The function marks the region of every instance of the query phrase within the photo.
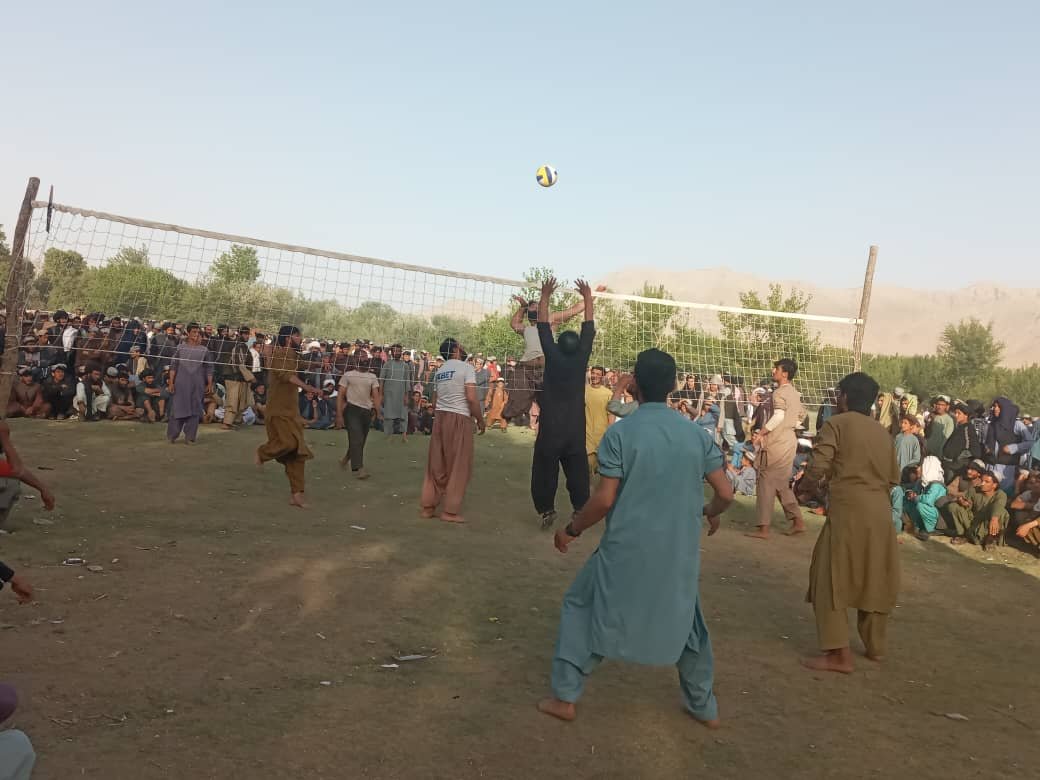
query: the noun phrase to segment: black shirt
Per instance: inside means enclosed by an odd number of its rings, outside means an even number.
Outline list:
[[[550,325],[545,322],[538,322],[537,328],[545,358],[545,365],[542,391],[538,399],[541,415],[539,419],[539,438],[563,439],[571,437],[579,437],[584,441],[585,429],[585,396],[586,374],[595,335],[594,321],[584,321],[581,327],[578,350],[572,355],[564,354],[554,339]]]

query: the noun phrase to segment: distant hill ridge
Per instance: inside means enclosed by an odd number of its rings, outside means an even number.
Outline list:
[[[962,288],[950,290],[916,289],[875,284],[873,288],[864,346],[866,352],[892,355],[933,354],[944,325],[969,317],[993,323],[995,336],[1006,345],[1002,363],[1013,368],[1040,362],[1040,289],[1015,289],[984,283],[975,283]],[[792,286],[813,296],[808,313],[842,316],[857,316],[860,298],[860,288],[831,288],[800,280],[776,280],[722,268],[711,268],[681,271],[648,267],[622,269],[608,274],[601,280],[618,293],[630,293],[641,288],[645,282],[664,285],[674,299],[724,305],[739,305],[739,294],[750,289],[765,295],[771,282],[780,284],[788,291]]]

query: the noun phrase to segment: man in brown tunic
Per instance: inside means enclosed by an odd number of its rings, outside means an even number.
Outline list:
[[[817,540],[812,558],[807,599],[813,606],[822,655],[802,661],[811,670],[852,673],[853,659],[849,645],[847,609],[852,608],[858,611],[858,630],[869,660],[880,661],[885,652],[888,615],[895,605],[900,579],[897,539],[891,519],[890,488],[899,483],[899,472],[890,435],[871,415],[871,406],[878,394],[878,384],[863,372],[847,375],[838,385],[837,414],[831,417],[820,430],[805,477],[806,483],[819,487],[825,483],[829,494],[828,517]]]
[[[805,529],[800,507],[790,486],[794,460],[797,453],[797,437],[794,430],[805,416],[800,394],[791,382],[798,372],[795,360],[785,358],[774,363],[773,378],[778,385],[772,396],[773,411],[763,428],[754,435],[753,443],[757,449],[756,462],[758,477],[756,496],[757,531],[745,535],[758,539],[768,539],[775,499],[779,498],[784,512],[791,524],[788,535],[802,533]]]
[[[299,328],[286,324],[280,329],[276,344],[265,348],[268,359],[268,400],[265,410],[265,427],[268,439],[266,443],[257,448],[255,461],[258,466],[269,460],[275,460],[282,464],[290,484],[291,494],[290,505],[307,508],[304,496],[305,480],[305,462],[314,456],[305,442],[298,404],[298,391],[321,393],[317,389],[302,381],[297,374],[309,367],[309,362],[301,357],[299,351],[301,340]]]

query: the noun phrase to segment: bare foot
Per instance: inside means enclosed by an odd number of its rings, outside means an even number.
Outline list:
[[[873,655],[869,653],[864,653],[865,657],[869,660],[873,662],[878,664],[882,663],[884,656],[882,655]]]
[[[537,707],[540,712],[565,721],[573,721],[577,715],[574,703],[564,702],[554,698],[547,698],[539,701]]]
[[[440,519],[445,522],[461,524],[466,522],[464,518],[460,515],[446,512],[441,512]]]
[[[424,519],[430,519],[434,518],[436,513],[435,508],[422,508],[420,513],[420,517]]]
[[[719,718],[707,720],[703,720],[690,713],[688,713],[695,721],[710,730],[718,730],[721,726],[721,722]]]
[[[353,472],[355,477],[360,480],[365,480],[369,478],[370,474],[363,468]]]
[[[233,426],[229,424],[222,424],[222,426],[221,426],[223,430],[227,430],[229,431],[234,430]]]
[[[255,453],[254,458],[254,465],[258,468],[262,468],[264,464],[259,454],[260,453]]]
[[[828,651],[821,655],[802,659],[801,663],[805,668],[815,671],[835,672],[845,674],[850,674],[854,671],[854,667],[849,649],[847,647],[840,650]]]
[[[304,493],[293,493],[289,504],[301,509],[308,509],[309,505],[305,499]]]
[[[340,467],[345,469],[349,466],[350,462],[350,458],[349,454],[346,454],[338,460]]]
[[[757,526],[758,530],[754,532],[746,533],[744,535],[749,538],[764,540],[768,540],[770,537],[768,527],[764,526]]]
[[[804,523],[799,522],[791,527],[788,531],[784,532],[786,536],[795,536],[804,533],[806,529]]]

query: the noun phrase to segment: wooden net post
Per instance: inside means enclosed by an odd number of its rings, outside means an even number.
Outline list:
[[[860,372],[862,364],[862,351],[865,329],[872,290],[873,281],[877,259],[878,249],[877,245],[871,245],[862,290],[859,314],[854,339],[854,369]]]
[[[24,259],[25,247],[30,225],[33,208],[33,202],[37,195],[40,184],[39,178],[31,177],[28,182],[13,237],[10,271],[5,294],[6,318],[6,329],[3,356],[0,366],[0,417],[5,416],[16,369],[21,338],[21,326],[25,300],[24,277],[26,264]]]

